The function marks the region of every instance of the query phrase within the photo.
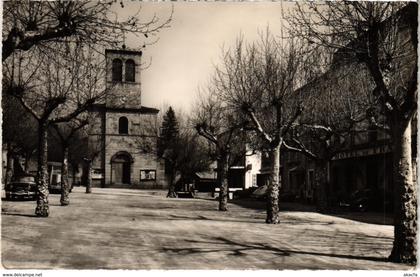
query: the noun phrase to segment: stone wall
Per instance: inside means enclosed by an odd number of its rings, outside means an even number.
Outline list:
[[[128,136],[157,136],[157,131],[156,114],[142,114],[131,112],[107,112],[105,121],[106,131],[106,135],[118,135],[119,129],[118,130],[119,120],[122,117],[126,117],[128,120]]]
[[[106,129],[105,152],[104,158],[105,160],[105,186],[116,186],[112,182],[112,175],[111,160],[114,155],[120,152],[128,152],[133,160],[130,170],[131,187],[142,188],[166,188],[167,184],[164,172],[164,163],[156,157],[157,136],[152,132],[156,132],[156,126],[154,125],[156,121],[156,114],[124,113],[115,113],[107,112],[105,122]],[[128,120],[128,134],[118,134],[118,121],[121,116],[125,116]],[[150,170],[155,171],[156,180],[140,180],[140,170]]]

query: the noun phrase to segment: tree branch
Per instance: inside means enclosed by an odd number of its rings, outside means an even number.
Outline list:
[[[299,147],[300,148],[293,147],[289,145],[284,141],[283,141],[282,145],[288,150],[301,153],[310,158],[311,159],[316,160],[320,158],[308,149],[302,144],[295,139],[293,139],[295,143],[297,143]]]
[[[318,130],[322,130],[326,132],[332,133],[334,131],[330,128],[332,127],[329,127],[317,124],[305,124],[299,123],[297,124],[292,124],[293,127],[300,126],[310,129]]]
[[[35,117],[34,118],[38,120],[39,121],[41,120],[41,116],[32,108],[30,107],[22,97],[19,97],[15,96],[26,110],[31,114]]]
[[[218,141],[216,137],[212,134],[207,131],[204,127],[198,125],[194,128],[197,130],[198,134],[202,136],[211,142],[217,145]]]
[[[369,121],[372,126],[385,131],[389,133],[391,130],[389,126],[382,124],[378,123],[375,117],[373,116],[369,118]]]
[[[67,122],[76,117],[81,113],[85,111],[95,103],[96,99],[97,98],[93,98],[86,101],[86,102],[81,105],[78,106],[74,111],[70,113],[65,116],[54,118],[56,119],[51,119],[50,122],[53,123]]]
[[[254,124],[256,128],[256,131],[260,133],[266,141],[266,142],[271,143],[273,140],[264,130],[261,125],[254,112],[248,109],[247,111],[246,111],[249,116]]]
[[[35,45],[43,41],[53,40],[53,39],[71,36],[75,33],[75,28],[71,26],[61,27],[63,26],[58,26],[46,29],[43,33],[39,34],[30,35],[26,32],[19,31],[17,28],[13,28],[9,33],[6,40],[3,41],[2,61],[6,60],[15,50],[19,49],[24,51],[28,50]]]
[[[405,114],[410,114],[416,110],[417,108],[417,85],[418,75],[417,77],[418,71],[418,67],[417,62],[413,71],[410,79],[409,82],[405,99],[401,106],[401,112]]]
[[[293,116],[292,116],[287,124],[281,128],[281,134],[283,138],[286,134],[287,134],[294,123],[297,119],[302,113],[303,111],[302,107],[298,107]]]

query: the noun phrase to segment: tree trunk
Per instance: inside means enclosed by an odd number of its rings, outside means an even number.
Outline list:
[[[219,189],[220,187],[219,200],[219,211],[227,211],[228,197],[228,180],[227,178],[229,166],[228,162],[229,158],[229,154],[227,153],[222,153],[220,159],[219,157],[217,166],[218,170],[218,174],[217,174]]]
[[[12,148],[10,145],[10,143],[8,143],[7,146],[7,159],[6,172],[5,179],[6,177],[5,184],[6,184],[10,183],[12,179],[13,175],[13,163]]]
[[[417,209],[416,188],[413,181],[412,160],[411,137],[411,119],[407,120],[400,120],[394,120],[392,128],[393,134],[393,159],[394,191],[395,196],[394,211],[394,239],[393,248],[389,259],[394,262],[403,263],[416,263],[417,242],[416,238],[417,228]]]
[[[87,162],[87,166],[86,168],[87,172],[86,177],[86,193],[91,193],[92,191],[92,160],[88,159],[90,160],[85,161]]]
[[[267,208],[267,214],[266,223],[273,224],[279,224],[279,199],[280,177],[280,145],[275,146],[277,147],[272,148],[270,153],[271,163],[271,168],[270,181],[268,186]]]
[[[33,152],[31,149],[29,152],[28,150],[25,154],[25,160],[24,167],[24,171],[27,172],[29,171],[29,162],[32,156]]]
[[[48,122],[39,122],[38,139],[38,158],[37,181],[37,193],[38,191],[37,200],[37,205],[35,213],[38,217],[48,217],[49,213],[48,198],[49,193],[48,186],[48,167],[47,163],[48,151]]]
[[[72,163],[72,186],[73,188],[76,184],[75,177],[76,179],[76,171],[75,167],[76,169],[76,164],[74,163]]]
[[[21,163],[22,158],[21,155],[14,155],[13,162],[14,162],[13,167],[13,175],[16,176],[21,176],[25,173],[24,168]]]
[[[68,166],[69,146],[65,144],[63,146],[63,157],[61,171],[61,197],[60,202],[62,206],[70,205],[69,204],[69,192],[68,171]]]
[[[171,172],[169,174],[169,182],[167,198],[176,198],[177,196],[177,195],[175,191],[175,180],[174,182],[175,177],[173,172]],[[172,171],[172,169],[170,170]]]
[[[315,176],[317,197],[316,208],[317,206],[317,211],[322,213],[327,211],[328,209],[328,189],[329,185],[328,170],[328,161],[322,160],[315,162]]]

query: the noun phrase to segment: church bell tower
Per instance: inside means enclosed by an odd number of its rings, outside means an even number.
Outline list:
[[[140,68],[142,52],[123,49],[119,50],[113,49],[108,49],[105,51],[106,57],[107,77],[107,81],[106,85],[108,90],[106,100],[106,106],[109,108],[132,108],[136,109],[141,107],[141,87]]]

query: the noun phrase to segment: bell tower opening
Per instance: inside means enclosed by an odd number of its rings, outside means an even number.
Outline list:
[[[123,108],[134,109],[141,108],[141,93],[140,70],[142,52],[133,50],[121,49],[108,49],[105,51],[107,68],[107,86],[108,90],[106,100],[106,106],[110,108]]]

